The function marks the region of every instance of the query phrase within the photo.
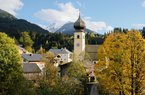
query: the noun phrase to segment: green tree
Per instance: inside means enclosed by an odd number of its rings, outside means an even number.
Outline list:
[[[48,94],[53,95],[83,95],[84,88],[83,83],[84,82],[85,70],[82,63],[78,62],[67,63],[70,64],[66,71],[65,75],[61,77],[60,75],[59,77],[59,71],[58,73],[59,67],[55,67],[53,64],[52,60],[54,60],[54,54],[49,52],[45,53],[47,54],[43,54],[44,56],[44,60],[46,64],[45,65],[45,72],[42,80],[40,80],[39,85],[39,87],[37,89],[38,94],[41,95],[50,95]]]
[[[22,32],[20,39],[20,43],[23,45],[25,49],[31,52],[32,52],[32,48],[33,42],[29,34],[27,33],[29,32]]]
[[[56,88],[58,79],[59,79],[58,74],[58,70],[57,69],[53,64],[52,60],[54,59],[54,55],[52,53],[48,52],[42,54],[43,56],[42,62],[43,60],[45,63],[44,73],[41,80],[40,80],[38,84],[39,86],[37,89],[37,91],[38,95],[57,95],[59,94],[56,94],[55,89]]]
[[[16,93],[19,93],[19,89],[21,81],[23,78],[22,73],[21,69],[22,70],[21,66],[20,62],[21,64],[21,58],[17,50],[17,48],[13,39],[9,38],[6,34],[2,33],[0,33],[0,94],[3,95],[16,95]]]
[[[69,66],[66,70],[65,75],[68,76],[68,80],[70,85],[66,84],[69,86],[71,86],[69,90],[71,91],[69,92],[74,91],[68,95],[83,95],[84,94],[84,90],[85,82],[86,71],[84,67],[84,64],[82,62],[78,61],[73,61],[75,62],[71,62]]]
[[[68,68],[67,69],[65,74],[72,78],[75,78],[79,80],[82,80],[86,74],[86,73],[83,63],[78,61],[74,61],[76,62],[71,62]],[[75,72],[75,73],[74,74],[74,72]]]

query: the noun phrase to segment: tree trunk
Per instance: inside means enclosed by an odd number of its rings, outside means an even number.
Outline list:
[[[131,46],[131,95],[134,95],[134,54]]]

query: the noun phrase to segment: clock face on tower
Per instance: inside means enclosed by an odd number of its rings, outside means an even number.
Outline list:
[[[78,47],[81,45],[78,43],[75,45]]]

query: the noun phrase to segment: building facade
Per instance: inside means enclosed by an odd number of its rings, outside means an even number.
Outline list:
[[[71,53],[68,49],[64,48],[60,48],[62,49],[50,49],[49,52],[52,52],[55,56],[56,61],[58,61],[54,64],[57,68],[58,65],[68,63],[72,61],[72,51]]]

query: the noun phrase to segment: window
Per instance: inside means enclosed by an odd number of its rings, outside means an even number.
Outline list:
[[[57,54],[57,58],[60,58],[62,56],[58,55]]]
[[[77,35],[77,39],[81,38],[79,37],[81,36]]]

